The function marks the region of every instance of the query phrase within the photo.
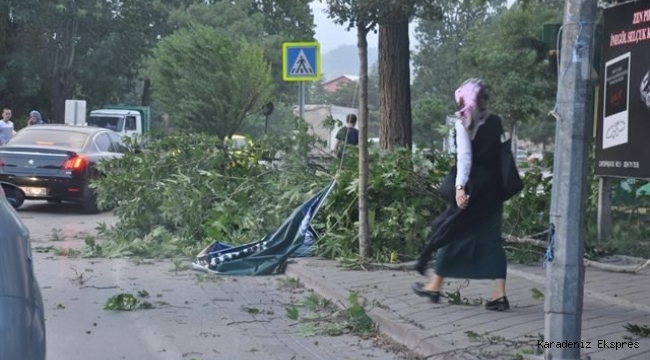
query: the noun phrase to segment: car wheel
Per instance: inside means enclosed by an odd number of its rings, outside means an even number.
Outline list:
[[[87,186],[86,187],[84,193],[85,194],[82,203],[83,211],[89,214],[97,214],[101,213],[101,209],[98,207],[96,195],[93,189]]]
[[[17,209],[22,206],[25,200],[25,194],[19,189],[13,186],[3,184],[2,187],[4,191],[7,201],[11,204],[14,209]]]

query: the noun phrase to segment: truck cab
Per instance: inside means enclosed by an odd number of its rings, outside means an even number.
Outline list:
[[[91,111],[89,116],[86,121],[86,126],[92,126],[106,128],[110,129],[119,133],[123,136],[133,137],[149,132],[149,107],[128,107],[108,106],[101,109]]]

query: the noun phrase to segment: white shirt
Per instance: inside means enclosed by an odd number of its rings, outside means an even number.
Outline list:
[[[4,120],[0,119],[0,145],[4,145],[5,144],[12,138],[13,134],[14,125],[12,121],[5,122]]]
[[[455,121],[456,144],[457,162],[456,160],[457,167],[456,184],[465,187],[469,179],[472,163],[472,159],[471,136],[469,130],[464,126],[460,120]]]

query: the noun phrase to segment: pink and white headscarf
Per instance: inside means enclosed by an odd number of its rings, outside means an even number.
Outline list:
[[[473,78],[465,81],[455,92],[455,99],[457,104],[463,104],[463,107],[458,112],[459,118],[465,128],[471,128],[474,121],[475,125],[480,125],[485,119],[485,109],[479,108],[479,101],[478,97],[481,91],[485,86],[483,80]],[[472,128],[476,128],[479,126],[475,126]]]

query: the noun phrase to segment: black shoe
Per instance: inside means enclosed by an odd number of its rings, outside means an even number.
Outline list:
[[[428,268],[428,262],[418,261],[415,267],[415,269],[420,275],[425,276],[426,276],[426,272]]]
[[[510,308],[508,300],[506,296],[504,296],[500,298],[495,300],[489,301],[485,304],[485,308],[486,310],[499,311],[504,311],[509,309]]]
[[[424,290],[424,285],[421,283],[415,283],[411,286],[413,290],[418,296],[427,297],[434,303],[439,303],[440,301],[440,296],[441,296],[439,291],[432,291]]]

